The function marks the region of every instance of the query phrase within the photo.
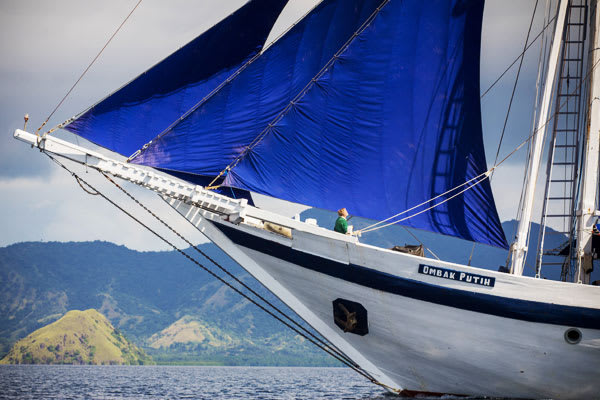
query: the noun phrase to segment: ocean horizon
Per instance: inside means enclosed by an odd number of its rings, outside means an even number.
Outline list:
[[[162,365],[146,366],[32,365],[1,365],[0,370],[0,398],[5,399],[276,399],[379,399],[390,398],[386,391],[358,376],[351,369],[335,367],[248,367],[226,366],[166,366]]]

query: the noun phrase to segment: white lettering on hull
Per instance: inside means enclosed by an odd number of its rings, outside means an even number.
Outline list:
[[[431,266],[429,265],[420,264],[418,271],[421,274],[433,276],[445,279],[454,280],[471,284],[488,287],[494,287],[495,283],[495,278],[465,272],[461,272],[445,268]]]

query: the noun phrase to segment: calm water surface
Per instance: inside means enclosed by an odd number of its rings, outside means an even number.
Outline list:
[[[243,367],[117,366],[2,365],[0,369],[0,398],[5,399],[274,399],[368,399],[393,400],[396,396],[390,396],[382,389],[364,380],[351,370],[342,368]]]

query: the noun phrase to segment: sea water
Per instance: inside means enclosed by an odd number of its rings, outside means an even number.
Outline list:
[[[394,399],[385,390],[372,384],[348,368],[249,367],[156,366],[86,366],[54,365],[1,365],[0,370],[0,398],[5,399],[186,399],[378,399]]]

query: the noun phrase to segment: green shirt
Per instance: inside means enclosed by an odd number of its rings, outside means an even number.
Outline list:
[[[344,234],[346,234],[348,229],[348,226],[347,221],[344,217],[340,216],[336,221],[334,229],[334,231]]]

